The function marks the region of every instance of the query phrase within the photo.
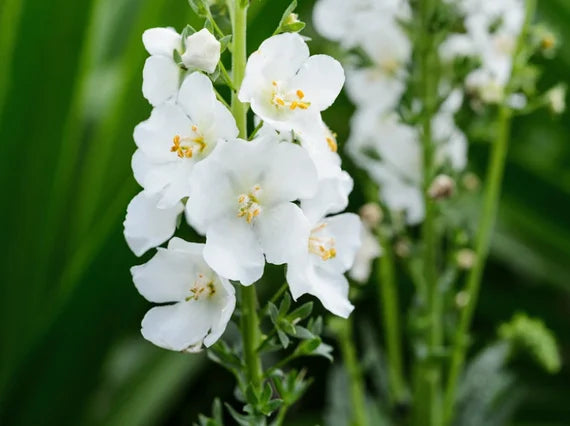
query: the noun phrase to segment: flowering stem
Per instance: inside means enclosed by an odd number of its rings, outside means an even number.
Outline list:
[[[380,228],[377,233],[378,241],[382,249],[382,255],[377,260],[378,279],[377,280],[379,294],[382,307],[382,317],[380,322],[384,324],[385,334],[385,343],[387,351],[388,363],[389,389],[391,402],[396,403],[403,403],[406,397],[406,390],[403,376],[402,357],[401,336],[398,313],[399,307],[397,286],[394,267],[394,257],[392,247],[389,241]]]
[[[421,232],[423,247],[423,256],[422,260],[424,277],[427,285],[427,300],[422,300],[427,310],[427,338],[423,341],[427,348],[427,355],[423,354],[417,369],[415,402],[416,406],[416,421],[428,425],[441,425],[440,407],[441,383],[441,365],[433,360],[431,356],[442,344],[442,336],[441,293],[438,288],[437,269],[437,239],[435,229],[435,203],[428,194],[428,189],[434,176],[434,144],[432,136],[432,123],[433,117],[437,111],[438,65],[437,50],[431,28],[432,21],[438,0],[426,0],[419,3],[421,24],[421,33],[419,57],[421,92],[421,96],[424,110],[422,126],[424,203],[426,212]]]
[[[241,286],[241,312],[240,323],[243,342],[243,351],[246,370],[246,377],[256,392],[261,389],[262,375],[261,361],[257,352],[260,342],[260,333],[257,306],[257,297],[255,285]],[[233,82],[238,89],[241,85],[245,72],[246,58],[247,4],[243,4],[243,0],[235,0],[231,8],[232,16],[233,38],[232,66]],[[240,102],[236,92],[232,92],[231,109],[239,130],[239,134],[241,138],[247,139],[247,106]]]
[[[353,316],[345,320],[339,320],[335,327],[335,331],[340,345],[340,349],[346,370],[347,370],[350,388],[351,406],[352,419],[351,426],[364,426],[368,425],[366,413],[366,406],[363,376],[354,345],[353,326]]]
[[[480,214],[481,219],[478,228],[475,250],[476,255],[474,264],[467,278],[465,291],[467,303],[460,314],[459,322],[454,339],[450,367],[444,401],[444,416],[445,424],[449,424],[452,420],[458,379],[463,367],[467,346],[467,338],[479,294],[484,267],[488,256],[492,233],[498,210],[500,196],[511,129],[512,111],[506,104],[506,98],[513,80],[516,76],[521,65],[520,60],[521,53],[524,48],[528,30],[536,8],[536,0],[526,0],[525,22],[519,36],[513,58],[513,67],[510,81],[505,92],[505,96],[499,109],[497,136],[492,148],[489,168],[487,172],[485,194]]]

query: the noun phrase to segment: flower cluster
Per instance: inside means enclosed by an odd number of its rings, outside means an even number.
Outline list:
[[[406,0],[358,0],[355,4],[333,0],[320,0],[316,7],[314,16],[316,27],[324,36],[341,42],[342,47],[360,50],[365,58],[354,62],[347,71],[347,93],[357,108],[351,124],[351,135],[347,143],[347,152],[360,167],[367,171],[369,177],[380,186],[380,199],[393,211],[404,213],[408,224],[417,224],[423,220],[425,207],[422,194],[423,178],[422,150],[419,132],[415,126],[404,121],[397,111],[408,85],[409,69],[412,58],[412,43],[403,26],[411,23],[412,15],[410,6]],[[448,165],[454,170],[461,170],[466,166],[467,139],[455,124],[453,116],[462,104],[462,93],[458,90],[451,91],[443,84],[439,91],[446,98],[434,121],[434,138],[437,145],[436,160],[440,166]]]
[[[361,224],[357,215],[344,213],[353,184],[349,175],[341,169],[335,136],[322,121],[321,112],[333,103],[344,83],[344,71],[337,61],[326,55],[310,55],[306,42],[297,33],[284,33],[268,38],[248,60],[238,97],[253,110],[258,128],[252,141],[240,138],[236,121],[211,84],[220,60],[220,43],[206,28],[191,35],[180,35],[170,28],[156,28],[144,32],[143,42],[150,55],[143,70],[143,93],[153,107],[150,117],[135,128],[134,137],[137,147],[132,159],[133,175],[143,189],[129,204],[124,225],[127,244],[137,256],[170,240],[165,248],[158,247],[156,255],[145,264],[131,268],[137,290],[149,301],[165,305],[152,308],[143,319],[142,332],[145,338],[164,348],[190,351],[212,345],[224,331],[237,303],[232,280],[247,287],[263,276],[265,262],[287,266],[287,281],[294,299],[306,293],[314,295],[334,314],[345,317],[354,309],[348,299],[348,283],[344,274],[352,265],[360,243]],[[203,244],[189,242],[173,237],[183,218],[199,234],[206,238]]]

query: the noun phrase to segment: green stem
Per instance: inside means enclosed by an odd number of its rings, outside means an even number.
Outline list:
[[[406,398],[406,388],[403,373],[401,332],[400,330],[398,310],[399,310],[398,293],[397,285],[394,266],[394,257],[391,244],[380,229],[377,232],[378,241],[383,250],[382,254],[377,261],[378,278],[377,280],[380,303],[382,307],[382,314],[381,323],[383,324],[385,332],[385,343],[387,351],[390,399],[392,403],[403,403]]]
[[[359,363],[354,345],[353,328],[353,323],[352,316],[346,320],[339,320],[335,329],[339,343],[341,353],[347,373],[348,373],[351,403],[352,426],[364,426],[368,425],[366,411],[365,390],[363,377],[361,368]]]
[[[255,285],[241,287],[241,314],[240,321],[243,344],[243,351],[247,378],[256,391],[261,390],[262,376],[262,364],[257,352],[261,340],[257,307],[257,297]],[[242,0],[235,0],[232,11],[233,42],[234,46],[232,61],[233,82],[239,89],[245,72],[246,56],[247,4],[242,6]],[[238,100],[236,92],[232,92],[231,109],[239,130],[240,137],[247,138],[247,107]]]
[[[481,210],[475,249],[476,255],[475,263],[468,276],[465,289],[467,303],[460,314],[459,322],[454,339],[449,372],[444,401],[444,416],[445,424],[449,424],[452,420],[456,395],[457,383],[464,364],[468,342],[468,334],[479,295],[484,268],[488,256],[492,234],[498,210],[510,134],[511,129],[512,111],[506,104],[506,98],[510,90],[513,80],[521,66],[520,57],[525,45],[527,33],[536,8],[536,0],[526,0],[525,22],[519,36],[513,59],[513,68],[510,81],[505,92],[505,97],[499,109],[497,137],[492,148],[489,168],[487,172],[484,200]]]
[[[437,93],[439,81],[439,66],[436,47],[430,26],[437,6],[437,0],[425,0],[420,2],[421,36],[419,55],[421,95],[424,110],[422,126],[423,166],[423,183],[424,203],[426,211],[421,233],[423,247],[422,258],[423,272],[427,289],[427,300],[420,300],[426,306],[428,322],[427,335],[424,341],[429,352],[420,361],[417,369],[415,402],[416,406],[416,422],[423,425],[439,426],[441,422],[441,365],[433,361],[431,356],[442,344],[443,337],[442,326],[442,306],[441,293],[438,287],[437,262],[437,253],[438,245],[435,227],[436,211],[434,201],[428,196],[428,189],[434,177],[434,158],[435,148],[432,136],[432,120],[437,110],[438,98]]]

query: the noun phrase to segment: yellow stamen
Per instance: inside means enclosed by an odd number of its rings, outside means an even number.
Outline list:
[[[305,95],[303,91],[299,89],[299,90],[296,91],[296,93],[299,98],[299,99],[303,99]]]
[[[331,137],[327,137],[326,140],[330,150],[333,152],[337,152],[338,148],[337,142]]]
[[[335,240],[331,237],[327,238],[322,237],[318,237],[314,235],[326,227],[326,222],[318,226],[312,230],[308,245],[309,252],[314,254],[320,257],[324,261],[330,260],[336,256]]]

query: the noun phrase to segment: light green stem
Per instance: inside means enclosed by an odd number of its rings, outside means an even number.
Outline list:
[[[257,297],[255,285],[241,286],[241,330],[243,341],[243,351],[247,378],[256,392],[261,389],[262,376],[262,365],[257,351],[261,338],[257,308]],[[242,6],[242,0],[235,0],[232,7],[233,45],[232,65],[233,81],[235,87],[239,89],[245,73],[246,55],[247,4]],[[237,93],[232,92],[231,109],[239,130],[239,136],[247,140],[247,106],[239,101]]]
[[[351,426],[367,426],[368,422],[366,414],[366,407],[364,382],[361,368],[359,363],[354,345],[353,326],[353,322],[352,317],[345,320],[339,320],[336,330],[342,356],[346,370],[348,374],[351,403],[351,413],[352,417]]]
[[[382,314],[381,323],[383,324],[385,332],[385,342],[388,360],[389,388],[391,403],[403,403],[406,398],[406,389],[402,364],[402,345],[398,311],[399,307],[398,292],[394,266],[394,257],[391,244],[382,232],[382,230],[378,230],[377,234],[379,243],[382,248],[382,255],[378,258],[377,263],[378,277],[377,282],[380,301],[382,308]]]
[[[437,256],[438,245],[435,227],[435,218],[436,212],[434,202],[428,194],[428,189],[434,177],[434,158],[435,148],[432,135],[432,120],[437,111],[438,97],[437,93],[439,81],[439,67],[436,44],[431,29],[432,20],[436,9],[438,0],[424,0],[420,2],[421,38],[419,49],[420,84],[423,107],[422,135],[423,157],[423,190],[426,213],[421,232],[423,248],[422,257],[423,272],[427,290],[427,300],[421,300],[427,314],[428,324],[424,341],[428,351],[424,359],[420,359],[416,369],[415,388],[415,424],[435,426],[441,426],[441,365],[433,360],[431,356],[442,344],[443,335],[442,330],[442,306],[441,293],[438,287]]]
[[[445,424],[449,424],[453,419],[453,413],[456,395],[457,383],[464,364],[468,341],[468,335],[478,298],[485,264],[488,256],[492,233],[497,214],[511,129],[512,111],[506,104],[504,99],[499,109],[498,126],[497,136],[492,149],[489,168],[487,173],[484,199],[480,214],[475,250],[476,254],[475,263],[468,276],[465,291],[467,303],[460,314],[459,322],[454,339],[450,367],[446,389],[444,404],[444,418]],[[512,82],[522,64],[520,56],[525,44],[527,32],[536,8],[536,0],[527,0],[525,22],[520,34],[513,58],[513,68],[510,82],[505,91],[505,96],[509,93]]]

